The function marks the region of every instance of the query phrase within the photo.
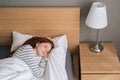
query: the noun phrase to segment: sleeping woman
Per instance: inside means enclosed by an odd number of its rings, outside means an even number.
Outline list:
[[[51,49],[53,49],[54,45],[52,41],[50,39],[43,37],[32,37],[32,38],[28,40],[25,42],[24,43],[24,44],[15,51],[11,58],[16,58],[24,62],[26,62],[24,63],[28,66],[32,73],[35,77],[40,79],[40,77],[44,76],[47,64],[47,59],[49,56]],[[1,72],[0,74],[0,79],[1,77]]]

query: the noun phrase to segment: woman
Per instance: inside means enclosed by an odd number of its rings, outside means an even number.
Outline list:
[[[42,77],[44,74],[46,69],[47,63],[47,59],[49,56],[51,49],[53,49],[54,45],[52,41],[50,39],[43,37],[32,37],[32,38],[28,40],[25,42],[24,43],[21,47],[16,50],[12,57],[14,58],[18,58],[25,62],[31,70],[34,76],[38,78]]]

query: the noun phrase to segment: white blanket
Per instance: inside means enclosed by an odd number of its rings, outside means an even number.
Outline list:
[[[0,80],[68,80],[66,72],[62,66],[63,65],[58,65],[57,62],[58,61],[52,58],[53,59],[48,59],[50,60],[48,64],[49,64],[47,67],[47,69],[45,75],[44,77],[43,75],[43,77],[39,79],[33,76],[33,75],[30,69],[26,64],[26,63],[21,60],[17,58],[8,58],[0,60]],[[56,63],[57,64],[54,64],[54,60]]]
[[[14,58],[8,58],[0,60],[0,80],[42,80],[40,79],[36,79],[38,78],[34,77],[31,71],[27,65],[22,61],[20,59]]]

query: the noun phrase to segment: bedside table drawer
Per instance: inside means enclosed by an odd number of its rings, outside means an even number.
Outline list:
[[[120,74],[84,74],[83,76],[82,74],[82,79],[80,80],[120,80]]]

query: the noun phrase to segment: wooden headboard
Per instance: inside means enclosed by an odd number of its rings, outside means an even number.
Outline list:
[[[77,51],[76,47],[79,45],[79,37],[80,31],[79,33],[80,25],[80,8],[78,7],[1,7],[0,10],[0,45],[11,45],[12,41],[12,31],[17,31],[21,33],[25,33],[29,34],[42,36],[47,37],[53,37],[58,36],[64,34],[66,34],[68,39],[68,45],[71,52],[73,53]]]

